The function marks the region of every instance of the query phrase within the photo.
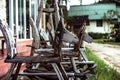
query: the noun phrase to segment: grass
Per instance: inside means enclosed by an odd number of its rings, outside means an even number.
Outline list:
[[[117,71],[106,64],[104,64],[106,63],[94,54],[87,48],[86,49],[86,54],[89,60],[96,61],[94,62],[98,65],[97,66],[95,69],[95,76],[96,80],[120,80],[120,73],[117,72]]]
[[[106,39],[94,39],[93,42],[98,43],[107,44],[116,45],[120,46],[120,42],[109,41]]]

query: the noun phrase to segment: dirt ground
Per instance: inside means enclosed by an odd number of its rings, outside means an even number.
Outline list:
[[[119,72],[120,72],[120,46],[115,45],[105,44],[91,43],[92,44],[85,43],[85,45],[91,49],[94,53],[108,64],[114,68]]]

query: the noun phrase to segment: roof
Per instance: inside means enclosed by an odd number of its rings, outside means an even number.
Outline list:
[[[107,13],[108,10],[112,10],[116,11],[117,9],[116,8],[116,4],[112,3],[108,4],[99,4],[85,5],[80,5],[70,6],[70,9],[68,13],[69,16],[81,16],[88,15],[89,19],[92,20],[99,19],[103,19],[104,14]],[[115,15],[114,19],[117,18]]]

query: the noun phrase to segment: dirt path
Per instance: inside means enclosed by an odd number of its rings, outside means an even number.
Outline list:
[[[86,46],[90,48],[97,56],[98,54],[98,58],[99,57],[102,59],[108,64],[114,68],[117,69],[118,72],[120,72],[120,46],[105,44],[99,44],[95,43],[87,44],[86,42]]]

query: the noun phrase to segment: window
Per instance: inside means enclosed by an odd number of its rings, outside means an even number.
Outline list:
[[[103,24],[102,20],[97,20],[96,23],[97,28],[98,27],[102,27],[103,25]]]
[[[8,13],[9,17],[8,15],[9,22],[8,23],[10,27],[14,32],[14,35],[17,35],[17,38],[20,39],[27,39],[32,38],[32,30],[29,24],[29,17],[33,17],[34,20],[36,20],[38,5],[37,7],[38,3],[38,1],[36,0],[14,0],[16,1],[9,0],[11,1],[7,0],[6,0],[8,5],[7,11],[9,11]]]

